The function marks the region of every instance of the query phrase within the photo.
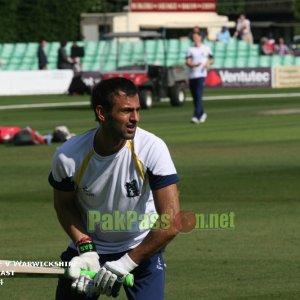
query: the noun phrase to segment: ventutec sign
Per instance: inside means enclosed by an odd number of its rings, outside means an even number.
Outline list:
[[[214,69],[210,70],[207,77],[205,82],[207,87],[271,87],[272,81],[271,68],[229,68],[227,69]]]

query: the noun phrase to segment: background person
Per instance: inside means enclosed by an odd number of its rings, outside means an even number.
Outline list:
[[[192,37],[194,45],[188,49],[186,56],[186,64],[189,69],[189,85],[190,89],[193,99],[194,109],[194,113],[191,122],[197,124],[206,122],[207,115],[204,111],[203,100],[202,100],[204,88],[205,79],[207,75],[208,70],[213,63],[213,54],[211,50],[208,46],[203,44],[201,35],[198,33],[193,33]]]
[[[253,44],[253,36],[251,31],[250,20],[246,18],[247,17],[243,14],[241,14],[237,20],[236,31],[234,34],[234,36],[241,40],[243,40],[249,43],[249,44]]]
[[[279,37],[278,39],[278,43],[276,45],[275,43],[274,50],[274,54],[281,55],[286,55],[291,53],[291,52],[288,46],[286,45],[283,37]]]
[[[55,299],[87,299],[86,295],[80,294],[75,295],[71,293],[71,287],[80,293],[88,292],[92,283],[99,285],[94,298],[96,299],[102,287],[102,294],[117,294],[121,285],[115,282],[116,278],[131,272],[135,277],[135,284],[133,288],[125,287],[128,299],[151,300],[155,299],[164,300],[164,278],[165,268],[161,252],[177,233],[176,229],[171,225],[163,229],[138,228],[141,224],[137,222],[128,231],[116,230],[106,231],[99,225],[89,231],[87,227],[87,215],[89,211],[97,211],[102,214],[112,214],[116,212],[124,215],[130,210],[139,216],[156,214],[169,218],[170,223],[179,211],[179,202],[176,184],[178,177],[167,147],[161,139],[137,126],[140,119],[140,106],[137,87],[129,80],[124,78],[113,78],[102,81],[95,86],[92,93],[92,105],[99,127],[70,139],[58,149],[54,157],[49,181],[54,189],[54,202],[59,222],[71,239],[69,246],[62,256],[62,260],[72,262],[69,272],[73,279],[60,278]],[[79,267],[99,272],[94,282],[82,276],[79,277]],[[102,275],[107,279],[106,283],[101,281]],[[111,290],[106,284],[111,283]]]
[[[46,40],[41,40],[39,44],[38,51],[37,50],[38,62],[39,70],[46,70],[47,68],[48,61],[45,52],[44,48],[45,48],[47,43]]]
[[[73,69],[74,61],[71,57],[68,56],[65,47],[67,43],[65,42],[67,41],[61,41],[60,46],[58,50],[58,54],[57,67],[59,69]]]
[[[228,27],[224,26],[222,26],[221,31],[218,32],[216,38],[216,40],[224,43],[228,43],[230,41],[231,37],[230,33],[228,29]]]

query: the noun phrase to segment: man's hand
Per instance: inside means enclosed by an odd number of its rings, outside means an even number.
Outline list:
[[[106,262],[100,270],[96,276],[94,280],[94,288],[97,292],[97,294],[105,294],[110,297],[110,296],[117,297],[119,294],[120,289],[125,279],[126,275],[128,275],[132,270],[138,266],[129,256],[127,253],[116,261]]]
[[[90,293],[89,289],[91,288],[91,281],[92,279],[88,276],[84,275],[80,275],[80,271],[83,269],[92,271],[97,272],[100,270],[99,257],[97,253],[98,252],[92,251],[91,252],[87,252],[73,258],[70,262],[70,267],[68,271],[68,276],[73,280],[71,288],[77,292],[82,294],[83,293]]]

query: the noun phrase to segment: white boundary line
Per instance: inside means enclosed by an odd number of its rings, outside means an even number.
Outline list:
[[[48,103],[30,104],[10,105],[0,105],[0,110],[15,109],[23,109],[38,108],[42,108],[61,107],[73,107],[87,105],[91,102],[87,101],[82,101],[80,102],[68,102],[52,103]]]
[[[208,96],[204,97],[204,101],[223,100],[227,100],[250,99],[259,99],[282,98],[280,97],[289,98],[293,98],[300,97],[300,93],[278,93],[274,94],[261,94],[239,95],[235,95],[213,96]],[[49,103],[26,104],[6,105],[0,105],[0,110],[19,109],[45,108],[58,107],[72,107],[89,105],[90,101],[78,101],[76,102],[71,102]],[[186,101],[190,101],[193,99],[189,96]],[[169,99],[162,99],[163,102],[169,101]]]

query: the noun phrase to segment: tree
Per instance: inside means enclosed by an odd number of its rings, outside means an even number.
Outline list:
[[[80,14],[89,10],[95,2],[97,0],[63,0],[65,1],[57,0],[0,0],[0,42],[34,42],[43,38],[49,41],[68,40],[76,40],[80,39]]]
[[[245,12],[245,4],[246,0],[217,0],[217,10],[218,14],[223,15],[238,15]]]

